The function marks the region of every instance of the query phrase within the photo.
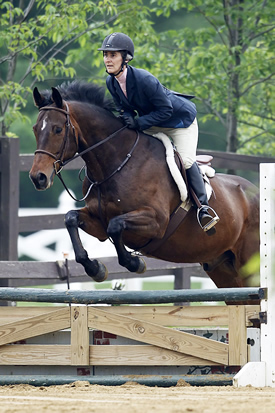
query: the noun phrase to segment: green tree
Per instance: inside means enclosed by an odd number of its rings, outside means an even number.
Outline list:
[[[223,125],[226,131],[226,151],[275,155],[275,130],[273,125],[275,108],[274,85],[275,66],[274,61],[275,38],[274,33],[274,0],[180,0],[152,0],[157,14],[169,17],[172,11],[179,13],[184,10],[191,15],[195,13],[200,14],[204,19],[204,23],[197,30],[187,26],[182,29],[169,31],[162,36],[165,47],[165,52],[158,63],[158,69],[156,73],[163,81],[167,81],[176,88],[180,89],[181,85],[186,85],[195,91],[197,97],[203,106],[204,115],[200,117],[200,121],[206,121],[210,119],[216,119]],[[163,73],[163,65],[168,69]]]
[[[27,117],[23,110],[32,91],[33,86],[38,82],[42,82],[49,77],[56,79],[65,79],[72,78],[77,76],[76,68],[82,60],[86,59],[87,64],[98,66],[101,56],[97,51],[97,56],[92,64],[91,60],[94,52],[110,29],[110,25],[115,22],[117,26],[122,27],[131,34],[140,33],[137,38],[153,32],[149,19],[149,11],[143,4],[142,0],[122,0],[120,4],[112,0],[99,0],[95,1],[79,0],[14,0],[2,2],[0,6],[0,95],[0,134],[7,135],[11,125],[16,120],[25,121]]]

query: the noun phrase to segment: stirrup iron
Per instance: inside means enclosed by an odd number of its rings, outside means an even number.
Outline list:
[[[208,205],[202,205],[201,207],[197,209],[197,220],[200,226],[204,232],[206,232],[208,231],[216,225],[219,221],[220,220],[219,217],[213,208],[212,208]],[[212,220],[210,220],[204,227],[201,223],[199,217],[200,211],[204,208],[208,210],[210,209],[212,211],[213,215]]]

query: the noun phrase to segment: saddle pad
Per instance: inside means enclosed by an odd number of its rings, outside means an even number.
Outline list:
[[[174,155],[174,148],[173,144],[167,135],[161,132],[153,135],[156,138],[163,142],[166,152],[166,159],[168,167],[173,178],[179,190],[182,203],[181,208],[189,211],[191,204],[188,198],[188,193],[187,189],[186,184],[180,171],[176,163]],[[208,177],[212,177],[215,175],[215,171],[210,165],[212,158],[211,156],[204,157],[202,162],[202,156],[198,156],[198,164],[200,168],[203,178],[205,182],[207,197],[210,198],[212,193],[212,188],[209,181]]]

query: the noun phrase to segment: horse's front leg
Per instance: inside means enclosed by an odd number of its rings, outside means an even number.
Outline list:
[[[112,238],[118,255],[119,264],[132,272],[143,273],[146,269],[145,261],[141,258],[137,256],[133,256],[130,252],[126,250],[123,240],[123,232],[129,231],[133,235],[132,238],[134,240],[138,238],[148,240],[152,238],[159,238],[164,235],[165,228],[163,226],[165,219],[159,221],[163,223],[161,226],[156,218],[156,212],[151,208],[142,208],[142,209],[118,216],[110,220],[107,230],[108,235]]]
[[[75,258],[78,263],[82,264],[84,268],[86,273],[97,282],[102,282],[107,278],[108,274],[107,269],[104,264],[97,260],[96,259],[92,260],[89,259],[87,252],[84,248],[79,235],[79,228],[103,241],[107,238],[106,234],[100,223],[96,218],[91,216],[88,212],[86,208],[79,210],[72,210],[68,212],[65,216],[65,224],[70,236],[75,254]]]

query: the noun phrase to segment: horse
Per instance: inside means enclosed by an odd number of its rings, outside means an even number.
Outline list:
[[[85,178],[83,182],[83,196],[85,207],[70,211],[65,216],[65,225],[70,236],[77,262],[83,265],[85,272],[97,282],[105,281],[108,273],[104,265],[98,259],[90,259],[82,244],[79,234],[79,228],[101,241],[111,239],[116,249],[119,264],[132,272],[142,273],[146,270],[142,256],[148,256],[167,261],[178,263],[199,263],[218,288],[225,288],[249,286],[250,279],[253,275],[247,264],[252,257],[259,252],[259,192],[256,186],[242,177],[218,173],[210,180],[213,192],[208,204],[218,213],[220,221],[216,226],[216,234],[210,237],[199,226],[196,215],[196,208],[192,206],[184,219],[168,237],[164,237],[172,214],[177,210],[181,202],[179,192],[167,166],[163,144],[157,139],[144,133],[126,128],[120,118],[115,115],[112,100],[105,96],[105,88],[94,84],[75,81],[40,92],[34,87],[33,94],[34,102],[39,110],[37,121],[33,128],[36,139],[37,147],[29,177],[37,190],[47,190],[53,183],[55,175],[59,175],[62,167],[76,157],[81,156],[85,163]],[[156,249],[148,248],[154,241],[158,241]]]

